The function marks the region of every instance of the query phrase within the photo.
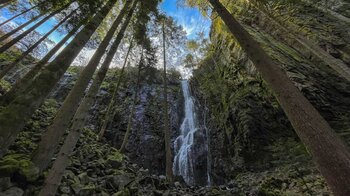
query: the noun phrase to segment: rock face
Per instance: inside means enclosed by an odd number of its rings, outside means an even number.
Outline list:
[[[322,179],[306,150],[297,137],[283,112],[268,86],[264,83],[245,53],[241,49],[219,19],[214,19],[211,34],[211,40],[216,49],[204,60],[199,69],[195,71],[193,82],[196,96],[203,108],[208,108],[206,121],[210,137],[210,148],[213,184],[228,184],[230,179],[234,181],[242,192],[248,194],[276,195],[287,194],[295,195],[308,194],[318,195],[331,193]],[[263,47],[272,58],[283,68],[294,83],[304,94],[341,137],[350,144],[349,136],[350,132],[349,127],[350,117],[348,112],[350,108],[350,83],[340,77],[324,63],[310,54],[306,49],[300,46],[278,27],[271,25],[270,21],[254,12],[241,12],[237,17],[249,32]],[[301,27],[306,28],[300,33],[313,40],[332,55],[350,66],[348,51],[344,53],[345,43],[350,43],[349,28],[331,16],[320,12],[313,6],[293,5],[294,12],[288,6],[272,8],[276,16],[286,24],[296,28]],[[238,2],[227,4],[232,11],[238,7],[245,8]],[[284,20],[283,16],[289,16],[288,20]],[[317,26],[327,26],[327,28],[317,28]]]

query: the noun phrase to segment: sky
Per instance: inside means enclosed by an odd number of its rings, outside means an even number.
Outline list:
[[[174,18],[177,23],[182,26],[186,32],[189,39],[193,39],[195,38],[197,33],[202,32],[204,32],[207,37],[209,35],[210,25],[211,24],[209,19],[202,16],[198,9],[185,7],[176,5],[178,0],[163,0],[162,4],[160,5],[160,9],[166,13],[168,15]]]
[[[188,39],[195,39],[198,33],[203,32],[207,37],[209,34],[210,26],[211,24],[209,19],[202,16],[198,9],[181,6],[178,5],[178,0],[163,0],[159,7],[162,12],[169,16],[173,17],[177,24],[182,26],[186,33]],[[35,30],[41,34],[44,34],[56,24],[59,22],[55,19],[52,19],[47,22],[43,24]],[[0,10],[0,23],[15,15],[5,8]],[[50,35],[49,39],[57,43],[64,37],[64,34],[59,33],[56,31]],[[94,52],[91,48],[86,51],[81,52],[81,55],[87,58],[87,60],[91,57]],[[20,17],[15,20],[15,23],[20,24],[24,23],[27,19]],[[34,24],[30,24],[26,29],[33,25]],[[51,44],[48,48],[52,48]],[[13,25],[17,24],[12,23]]]

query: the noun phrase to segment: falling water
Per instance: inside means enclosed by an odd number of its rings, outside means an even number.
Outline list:
[[[194,185],[199,181],[198,176],[202,175],[207,185],[210,184],[210,178],[208,168],[208,146],[206,140],[206,136],[207,132],[203,129],[200,130],[195,110],[195,105],[194,99],[191,94],[188,81],[184,80],[182,83],[182,88],[185,101],[184,105],[185,115],[184,119],[180,128],[181,133],[175,141],[174,148],[175,146],[175,155],[173,167],[174,174],[178,176],[182,176],[185,182],[190,185]],[[205,175],[207,176],[203,176],[203,170],[205,170]],[[199,166],[202,169],[198,169]]]

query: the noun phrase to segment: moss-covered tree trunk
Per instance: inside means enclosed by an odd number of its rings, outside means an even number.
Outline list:
[[[16,59],[15,60],[15,61],[9,64],[4,65],[1,71],[0,72],[0,79],[6,75],[9,71],[17,65],[38,46],[52,33],[58,28],[72,16],[76,13],[77,9],[76,9],[69,14],[57,24],[48,32],[43,36],[34,44],[31,46]]]
[[[234,18],[222,4],[217,0],[208,0],[224,22],[253,62],[265,81],[273,91],[295,130],[302,141],[311,154],[321,173],[325,178],[335,195],[350,195],[350,154],[348,148],[332,129],[319,113],[304,96],[293,84],[284,72],[266,53],[261,47],[249,34]]]
[[[5,44],[1,47],[0,48],[0,53],[2,53],[6,51],[8,49],[14,45],[27,35],[32,32],[38,27],[49,20],[50,19],[55,15],[57,14],[68,7],[71,3],[70,3],[51,13],[47,16],[45,17],[34,25],[28,29],[26,30],[15,38]],[[0,78],[2,78],[2,73],[0,73]]]
[[[116,103],[117,99],[117,95],[119,91],[119,88],[121,84],[124,74],[124,72],[128,59],[130,52],[133,46],[132,39],[124,61],[123,66],[119,75],[119,77],[116,86],[113,91],[112,97],[110,102],[108,105],[107,111],[103,123],[99,132],[99,136],[100,140],[102,138],[109,123],[109,122],[113,120],[115,115],[114,110],[114,106]]]
[[[163,71],[163,83],[164,87],[163,88],[163,98],[164,122],[164,140],[165,144],[166,160],[166,177],[168,181],[172,182],[173,180],[172,162],[171,143],[170,129],[169,122],[168,105],[168,101],[167,97],[168,93],[167,80],[167,76],[166,55],[166,44],[165,23],[163,22],[162,30],[163,38],[163,66],[164,64]]]
[[[18,134],[24,126],[27,119],[29,119],[36,109],[42,104],[46,97],[63,75],[75,58],[83,48],[97,28],[113,7],[117,0],[109,0],[106,4],[77,35],[57,57],[50,63],[46,67],[31,83],[25,91],[18,96],[8,105],[0,111],[0,158],[6,153],[7,149],[13,142]]]
[[[61,138],[70,124],[70,122],[74,115],[78,107],[80,102],[84,95],[85,89],[87,88],[90,81],[99,64],[99,63],[115,33],[125,14],[130,8],[131,1],[127,1],[124,6],[120,13],[113,23],[107,34],[101,43],[91,59],[88,64],[80,75],[73,88],[65,100],[63,104],[57,113],[53,122],[47,129],[43,135],[37,149],[34,152],[32,160],[37,167],[42,171],[46,169],[52,158]]]
[[[78,140],[87,118],[89,110],[92,106],[95,100],[95,98],[106,75],[108,70],[119,44],[124,35],[121,30],[116,39],[112,45],[101,67],[95,77],[92,84],[74,116],[72,125],[68,135],[54,163],[52,168],[49,173],[45,181],[44,186],[38,195],[55,195],[58,186],[62,178],[64,172],[69,160],[69,156],[73,151]],[[133,12],[133,10],[130,11],[126,22],[129,23]]]
[[[10,18],[1,23],[0,22],[0,27],[6,24],[14,19],[27,13],[38,7],[38,5],[34,5],[36,6],[32,6],[31,8],[27,9],[22,12],[18,14],[13,16],[13,17]]]
[[[30,82],[39,72],[48,62],[59,50],[73,35],[75,35],[78,30],[83,26],[83,22],[80,23],[75,27],[56,45],[27,73],[22,78],[17,81],[16,82],[6,94],[1,97],[0,98],[0,106],[5,106],[9,104],[15,97],[20,95],[30,84]]]

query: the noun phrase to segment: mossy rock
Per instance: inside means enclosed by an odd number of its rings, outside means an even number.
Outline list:
[[[0,177],[9,177],[15,175],[13,174],[17,174],[23,177],[29,182],[33,182],[37,180],[39,176],[40,173],[38,168],[32,163],[28,157],[28,156],[21,154],[15,154],[11,155],[8,155],[3,158],[0,162]]]
[[[130,196],[131,195],[129,189],[127,188],[122,189],[124,190],[118,191],[118,192],[113,194],[112,196]]]

